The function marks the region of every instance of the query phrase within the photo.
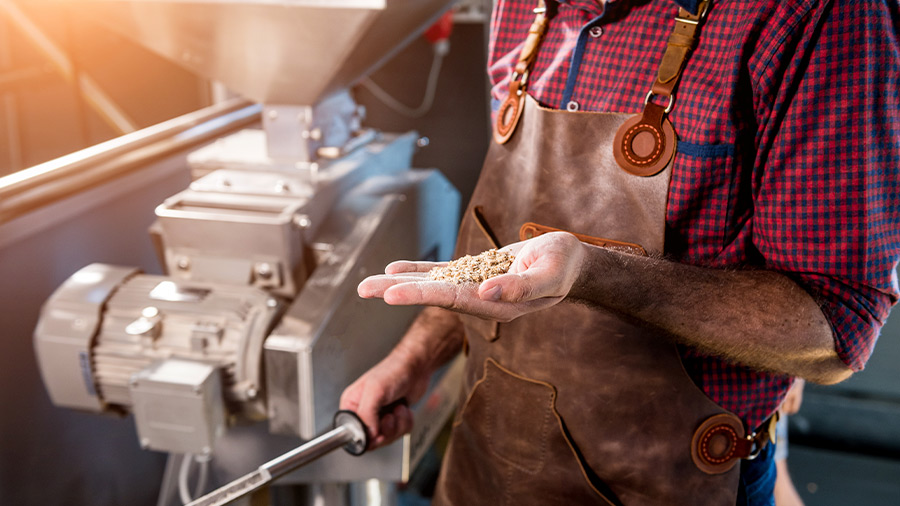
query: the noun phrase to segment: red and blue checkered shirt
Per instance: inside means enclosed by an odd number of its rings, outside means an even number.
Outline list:
[[[716,268],[765,268],[783,273],[805,288],[817,301],[833,327],[836,352],[851,369],[862,370],[898,292],[896,273],[900,235],[900,10],[897,0],[721,0],[713,4],[677,89],[671,119],[679,139],[667,208],[666,254],[677,261]],[[550,108],[639,113],[654,78],[680,5],[696,12],[697,0],[602,1],[570,0],[559,4],[529,77],[528,92]],[[792,380],[789,376],[756,371],[684,348],[683,360],[692,377],[712,399],[740,416],[750,428],[758,426],[779,404]],[[509,78],[534,15],[535,0],[498,0],[492,21],[489,66],[495,107],[505,97]]]

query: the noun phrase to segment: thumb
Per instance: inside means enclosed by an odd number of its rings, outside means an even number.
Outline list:
[[[479,298],[486,301],[499,302],[497,301],[512,302],[525,302],[542,296],[537,292],[534,277],[526,273],[519,274],[505,274],[485,281],[479,286],[478,293]]]

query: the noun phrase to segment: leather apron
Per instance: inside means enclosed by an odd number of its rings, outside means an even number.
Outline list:
[[[744,438],[741,422],[706,396],[684,371],[676,346],[664,335],[599,308],[564,301],[554,307],[502,323],[463,316],[469,350],[462,397],[434,499],[434,505],[610,505],[734,505],[740,466],[701,469],[695,454],[710,451],[710,447],[697,444],[697,434],[706,420],[724,418],[730,422],[702,435],[717,457],[732,456],[715,439],[717,433],[734,431]],[[532,222],[582,234],[639,244],[648,251],[664,252],[666,206],[672,163],[652,177],[639,177],[623,170],[612,155],[616,133],[630,115],[548,110],[526,96],[515,133],[503,145],[493,141],[460,231],[456,257],[488,250],[493,245],[473,217],[475,206],[503,246],[519,240],[523,224]]]

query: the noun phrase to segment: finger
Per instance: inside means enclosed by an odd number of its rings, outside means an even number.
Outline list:
[[[365,278],[358,286],[357,291],[359,296],[365,298],[382,297],[386,289],[396,284],[420,281],[427,278],[425,274],[419,273],[406,273],[408,274],[384,275],[376,275]]]
[[[396,419],[393,413],[389,413],[381,417],[380,424],[380,434],[387,440],[392,440],[397,436],[396,431],[397,426]]]
[[[480,299],[487,301],[499,301],[517,303],[522,302],[526,302],[544,297],[548,295],[535,287],[535,277],[526,273],[520,274],[505,274],[482,282],[478,289],[478,295]]]
[[[480,297],[484,300],[491,300],[517,303],[530,301],[548,297],[558,297],[567,295],[567,283],[571,284],[567,277],[571,275],[571,270],[557,267],[546,262],[538,262],[533,264],[525,266],[523,270],[516,272],[512,272],[491,278],[482,283],[478,291]]]
[[[411,432],[413,427],[414,419],[412,412],[407,406],[402,405],[395,408],[394,414],[397,421],[397,425],[396,429],[398,435],[406,434]]]
[[[456,309],[462,288],[458,285],[435,281],[416,281],[394,284],[385,289],[382,296],[386,303],[393,305],[423,305],[436,306]],[[476,294],[474,288],[469,288],[470,298]]]
[[[499,321],[509,321],[521,314],[521,308],[526,308],[530,304],[546,304],[546,299],[524,303],[514,304],[503,302],[494,302],[482,300],[477,296],[477,285],[471,284],[456,285],[442,282],[415,282],[395,285],[384,291],[384,302],[393,305],[418,305],[437,306],[459,312]]]
[[[435,267],[446,265],[446,262],[429,262],[400,260],[390,263],[385,269],[385,274],[399,274],[409,272],[428,272]]]
[[[347,387],[342,394],[339,401],[339,409],[343,410],[358,411],[359,407],[359,399],[361,390],[358,386],[357,382],[355,382]]]

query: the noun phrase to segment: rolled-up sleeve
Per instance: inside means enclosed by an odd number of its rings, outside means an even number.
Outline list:
[[[892,306],[899,299],[896,270],[900,248],[900,33],[900,8],[895,0],[852,0],[824,2],[794,27],[786,27],[775,51],[792,51],[794,56],[783,64],[767,62],[763,51],[755,68],[754,107],[759,124],[754,175],[754,245],[764,257],[767,267],[787,274],[814,297],[833,326],[837,353],[852,370],[863,369]]]

